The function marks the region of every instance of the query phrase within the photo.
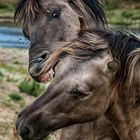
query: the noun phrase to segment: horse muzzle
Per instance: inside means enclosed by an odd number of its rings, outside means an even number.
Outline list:
[[[48,52],[44,52],[46,53],[43,53],[38,57],[30,62],[29,67],[29,72],[31,76],[35,81],[40,82],[46,82],[50,81],[53,77],[54,73],[52,69],[46,73],[44,73],[42,74],[41,72],[43,65],[48,58],[49,57],[49,53]]]

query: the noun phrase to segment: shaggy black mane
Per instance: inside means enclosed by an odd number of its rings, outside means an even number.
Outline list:
[[[101,0],[83,0],[84,3],[90,8],[94,15],[96,19],[95,19],[97,23],[107,24],[105,23],[107,23],[106,18],[102,5]]]

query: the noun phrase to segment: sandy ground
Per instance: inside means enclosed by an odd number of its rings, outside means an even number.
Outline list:
[[[11,100],[8,96],[9,93],[14,93],[12,92],[19,93],[23,97],[25,102],[25,106],[32,102],[35,98],[36,97],[32,97],[26,94],[20,93],[19,89],[16,83],[10,82],[6,79],[17,76],[13,71],[13,74],[11,70],[11,72],[4,71],[3,73],[4,75],[3,79],[0,79],[0,140],[19,140],[19,138],[16,133],[15,128],[15,122],[17,114],[21,109],[23,106],[17,102]],[[27,50],[17,49],[8,49],[0,48],[0,70],[2,71],[5,66],[9,66],[17,64],[17,68],[22,69],[24,69],[25,72],[24,75],[29,76],[27,69],[28,59],[28,52]],[[58,134],[56,138],[53,134],[52,138],[48,140],[58,140],[59,138],[59,134],[57,133]],[[10,67],[9,68],[10,70]]]
[[[16,84],[11,82],[7,82],[5,79],[6,77],[10,76],[14,76],[14,73],[9,73],[5,72],[4,74],[5,74],[3,78],[4,80],[1,80],[0,83],[0,140],[19,140],[19,139],[16,134],[15,130],[15,126],[14,126],[17,114],[19,112],[20,108],[19,104],[15,102],[8,99],[8,94],[14,92],[18,93],[19,92],[20,92]],[[11,65],[14,63],[18,61],[20,63],[19,66],[26,69],[27,62],[28,60],[27,56],[27,52],[26,50],[8,49],[4,49],[0,48],[0,69],[3,69],[2,64],[5,65]],[[24,104],[29,104],[33,99],[34,101],[34,97],[31,97],[25,94],[23,94],[24,98],[26,103]]]

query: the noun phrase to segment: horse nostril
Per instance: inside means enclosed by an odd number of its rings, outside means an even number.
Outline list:
[[[39,63],[43,61],[44,59],[40,57],[38,58],[37,58],[36,62]]]
[[[48,59],[49,55],[49,52],[45,52],[41,54],[39,58],[44,60]]]
[[[49,52],[45,52],[43,53],[36,58],[37,59],[31,60],[31,61],[29,65],[31,66],[35,64],[41,63],[47,59],[48,59],[49,55]]]
[[[30,62],[29,67],[29,72],[32,77],[37,81],[40,82],[40,80],[36,77],[38,77],[42,68],[42,64],[47,60],[49,56],[49,52],[47,51],[46,51],[41,54],[35,59]]]
[[[20,129],[20,133],[21,137],[25,138],[29,138],[31,133],[30,129],[26,127],[24,127]]]

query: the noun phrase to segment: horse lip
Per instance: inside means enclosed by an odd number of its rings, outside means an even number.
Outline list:
[[[54,73],[53,69],[50,69],[49,71],[42,74],[41,73],[40,80],[42,82],[49,82],[52,78],[53,80],[54,74]]]
[[[35,81],[36,80],[38,82],[48,82],[53,78],[55,74],[53,70],[53,69],[48,70],[47,72],[41,73],[38,72],[37,74],[36,70],[36,66],[32,66],[29,71],[29,72]],[[41,72],[41,69],[40,70]]]
[[[35,77],[39,76],[39,73],[36,73],[36,66],[33,66],[29,69],[29,73],[33,76]]]
[[[42,68],[42,64],[44,63],[41,62],[39,63],[35,63],[29,66],[29,72],[33,77],[37,77],[40,76],[40,72]]]
[[[33,63],[36,61],[32,61],[29,65],[29,72],[31,76],[32,76],[35,81],[40,82],[48,82],[52,79],[54,78],[55,74],[55,68],[59,61],[57,61],[53,67],[46,72],[40,73],[42,68],[43,64],[44,61],[43,61],[39,63]]]

